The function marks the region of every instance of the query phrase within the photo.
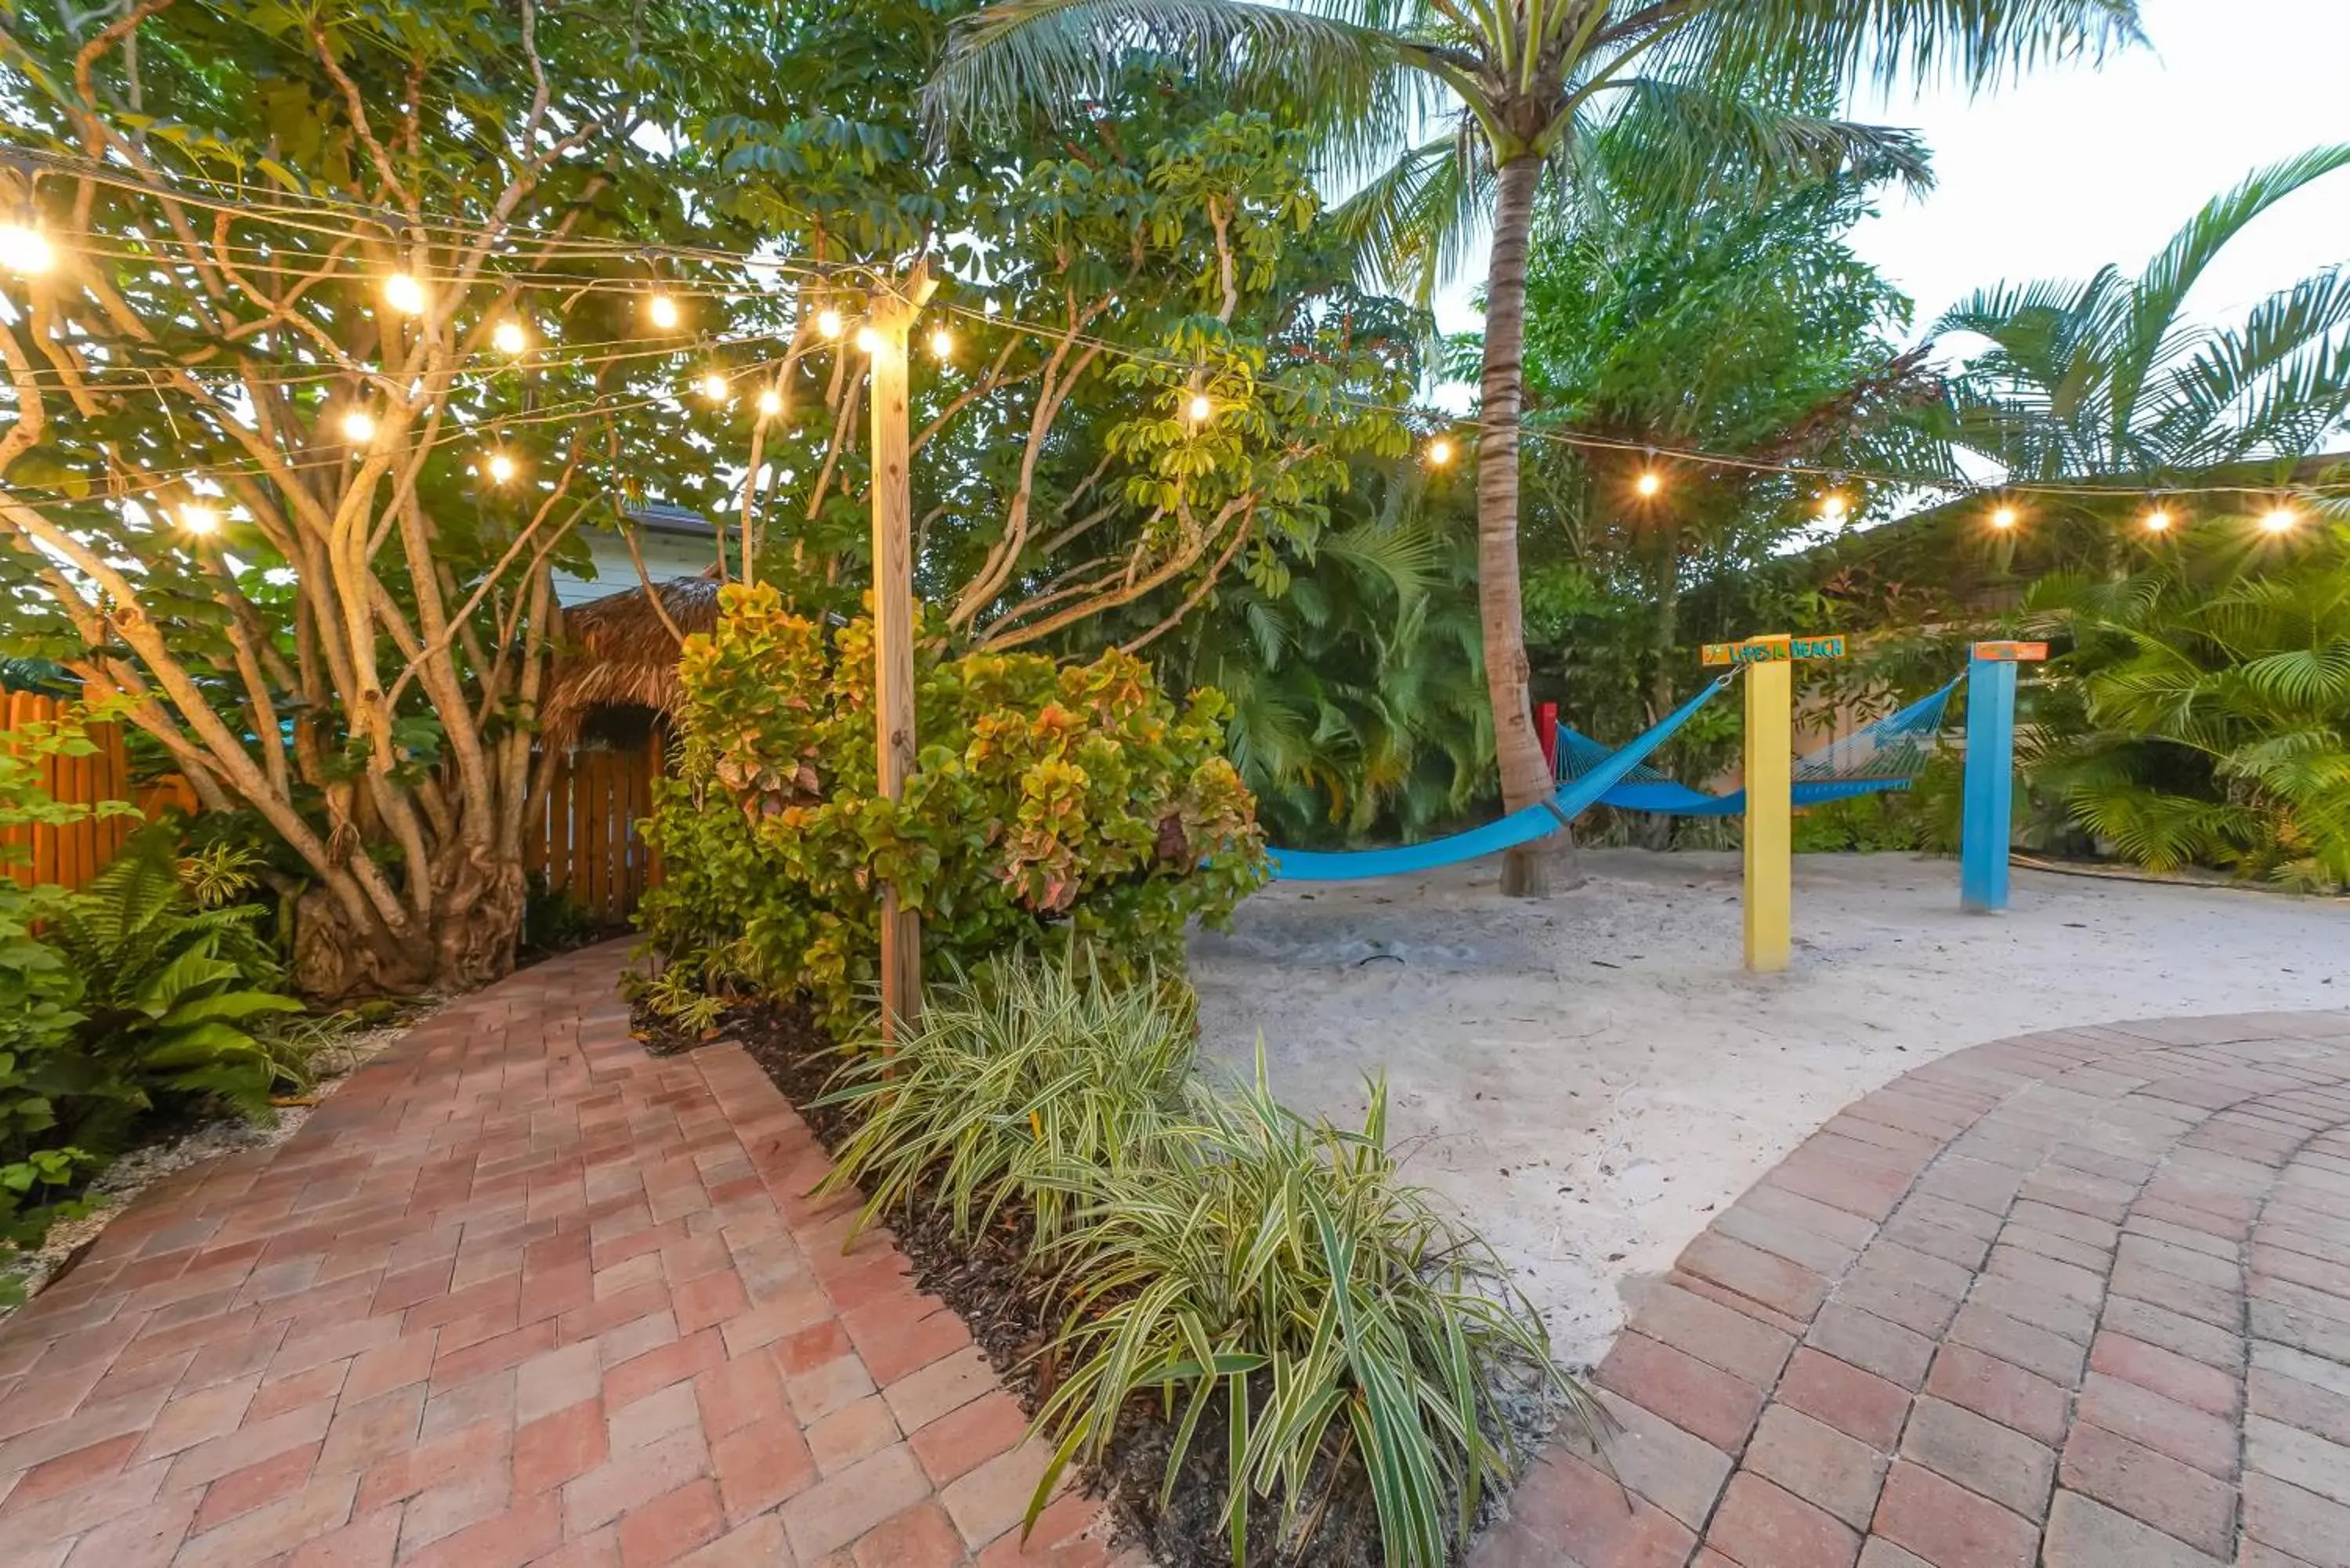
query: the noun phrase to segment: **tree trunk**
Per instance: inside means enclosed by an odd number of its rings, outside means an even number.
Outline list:
[[[1678,637],[1678,603],[1679,596],[1678,529],[1669,524],[1659,524],[1659,576],[1653,594],[1657,607],[1648,717],[1650,725],[1659,721],[1676,706],[1676,686],[1671,665]],[[1643,817],[1636,827],[1634,839],[1645,848],[1660,851],[1669,849],[1676,818],[1665,814],[1651,814]]]
[[[439,852],[432,873],[431,909],[419,918],[411,933],[390,931],[379,920],[356,919],[348,905],[316,886],[300,898],[296,913],[293,973],[296,987],[307,996],[330,1001],[376,994],[453,993],[475,990],[512,971],[515,965],[527,886],[520,860],[459,842]]]
[[[1541,804],[1555,788],[1541,751],[1530,706],[1518,545],[1523,319],[1528,244],[1544,159],[1525,153],[1499,168],[1485,311],[1477,486],[1478,565],[1483,656],[1505,810],[1513,812]],[[1564,827],[1551,838],[1511,850],[1504,858],[1502,891],[1509,897],[1544,897],[1550,891],[1552,857],[1572,854],[1571,833]]]

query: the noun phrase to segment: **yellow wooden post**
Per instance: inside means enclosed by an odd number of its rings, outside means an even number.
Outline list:
[[[877,290],[869,300],[868,324],[877,337],[870,355],[873,597],[875,626],[878,787],[882,795],[900,800],[916,755],[914,694],[908,342],[910,325],[935,286],[919,264],[901,288]],[[918,1017],[920,999],[920,939],[918,911],[899,908],[897,888],[885,882],[881,890],[880,931],[881,1026],[885,1042]]]
[[[1791,957],[1792,880],[1792,661],[1783,658],[1749,662],[1744,669],[1744,784],[1746,797],[1744,840],[1744,968],[1753,973],[1779,972],[1788,968]]]

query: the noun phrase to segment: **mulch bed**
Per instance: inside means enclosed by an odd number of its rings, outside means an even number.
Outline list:
[[[1038,1355],[1064,1316],[1045,1278],[1027,1265],[1027,1215],[1006,1210],[992,1231],[967,1241],[954,1236],[943,1208],[920,1199],[909,1210],[886,1216],[890,1231],[910,1262],[920,1288],[941,1298],[962,1317],[983,1354],[1032,1417],[1050,1390],[1051,1365]],[[1144,1400],[1130,1404],[1105,1460],[1086,1472],[1086,1490],[1108,1499],[1124,1541],[1140,1542],[1167,1568],[1231,1568],[1232,1561],[1220,1512],[1224,1493],[1223,1411],[1220,1396],[1205,1416],[1180,1479],[1163,1510],[1159,1501],[1175,1425]],[[831,1040],[805,1006],[756,1003],[730,1011],[708,1039],[739,1042],[769,1075],[828,1151],[836,1151],[856,1126],[852,1108],[818,1103],[838,1056]],[[1279,1550],[1277,1501],[1252,1500],[1248,1562],[1264,1568],[1378,1568],[1383,1557],[1368,1490],[1357,1481],[1336,1490],[1301,1551]],[[638,1005],[635,1030],[656,1055],[689,1050],[702,1044]]]

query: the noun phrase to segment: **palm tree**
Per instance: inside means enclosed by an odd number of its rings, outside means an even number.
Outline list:
[[[1348,214],[1373,260],[1392,275],[1416,270],[1422,290],[1455,264],[1490,222],[1477,483],[1480,590],[1484,662],[1506,807],[1521,810],[1551,789],[1528,708],[1517,543],[1524,275],[1539,192],[1546,176],[1572,184],[1577,149],[1594,124],[1633,104],[1655,110],[1654,160],[1666,183],[1701,183],[1710,162],[1731,151],[1767,165],[1839,165],[1856,154],[1915,154],[1914,138],[1769,107],[1798,100],[1818,82],[1954,74],[1976,86],[2037,61],[2136,38],[2136,0],[1000,0],[962,21],[929,94],[934,123],[1000,129],[1023,109],[1105,104],[1139,52],[1171,58],[1231,99],[1279,101],[1321,133],[1335,179],[1369,179]],[[1503,891],[1538,896],[1547,884],[1541,857],[1519,850],[1504,867]],[[1451,121],[1451,134],[1414,145],[1441,117]]]
[[[2350,143],[2318,149],[2258,171],[2205,205],[2135,279],[2109,265],[2085,283],[2042,281],[1988,288],[1948,310],[1934,326],[1934,334],[1975,333],[1992,344],[1951,381],[1957,443],[1997,462],[2013,480],[2114,483],[2130,490],[2156,490],[2215,468],[2274,460],[2284,468],[2317,452],[2350,410],[2350,266],[2331,266],[2263,300],[2235,324],[2183,319],[2185,299],[2210,265],[2255,219],[2278,202],[2350,162]]]

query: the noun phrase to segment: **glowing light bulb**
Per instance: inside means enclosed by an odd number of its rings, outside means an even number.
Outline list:
[[[780,393],[772,387],[762,390],[757,400],[758,412],[764,417],[774,417],[783,412],[784,403]]]
[[[525,352],[528,345],[527,332],[518,321],[509,319],[501,322],[493,329],[492,341],[497,350],[508,356],[518,356]]]
[[[713,403],[723,404],[729,400],[730,384],[722,373],[712,371],[704,375],[697,385],[702,396]]]
[[[180,507],[178,520],[182,527],[189,534],[203,536],[209,536],[217,533],[222,525],[219,513],[211,505],[200,503],[192,503]]]
[[[39,229],[27,223],[12,222],[0,224],[0,267],[26,276],[38,275],[49,271],[55,261],[54,247]]]
[[[1660,493],[1663,485],[1662,477],[1652,470],[1640,473],[1635,486],[1638,494],[1644,498],[1653,498]]]
[[[2002,505],[1991,514],[1991,522],[1994,528],[2003,531],[2013,529],[2019,521],[2019,514],[2012,507]]]
[[[2300,520],[2298,514],[2290,508],[2281,506],[2267,512],[2260,520],[2260,525],[2264,532],[2273,535],[2289,533],[2296,527]]]
[[[816,317],[817,329],[822,336],[828,338],[838,338],[844,328],[843,318],[837,310],[827,307],[820,311]]]
[[[665,293],[657,293],[651,296],[648,307],[649,317],[655,327],[663,330],[672,329],[679,325],[680,312],[676,299]]]
[[[1841,522],[1848,515],[1849,504],[1842,494],[1832,492],[1823,497],[1820,505],[1820,514],[1825,520],[1832,523]]]
[[[353,442],[363,443],[372,440],[377,429],[376,421],[364,410],[353,409],[344,414],[339,422],[340,430],[347,439]]]
[[[1455,455],[1454,444],[1447,438],[1438,437],[1431,441],[1427,449],[1427,460],[1430,466],[1440,469],[1450,465]]]
[[[868,356],[880,354],[885,347],[885,340],[880,333],[869,326],[858,328],[854,340],[857,349]]]
[[[1196,423],[1205,423],[1213,414],[1213,403],[1205,394],[1196,394],[1190,400],[1187,410],[1190,420]]]
[[[404,272],[394,274],[385,280],[383,296],[386,304],[395,311],[405,314],[420,314],[425,309],[426,298],[422,286],[413,275]]]
[[[2158,534],[2168,531],[2172,525],[2174,520],[2167,509],[2158,505],[2151,509],[2142,520],[2142,525],[2147,532]]]
[[[515,461],[504,452],[491,453],[486,465],[487,475],[494,483],[503,483],[514,478],[516,472]]]
[[[933,329],[930,336],[929,343],[931,351],[935,358],[943,360],[951,358],[953,350],[954,341],[951,333],[946,328],[941,327]]]

